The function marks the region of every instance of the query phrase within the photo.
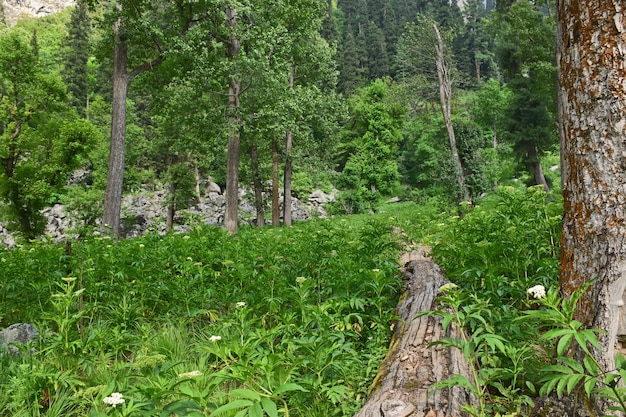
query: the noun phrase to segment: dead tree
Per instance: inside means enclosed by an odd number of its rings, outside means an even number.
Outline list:
[[[437,265],[421,251],[409,254],[403,260],[405,277],[407,281],[405,294],[397,309],[398,321],[394,326],[394,332],[388,353],[381,366],[374,382],[370,396],[364,406],[354,417],[462,417],[468,414],[462,411],[462,405],[475,401],[464,388],[456,387],[434,391],[430,388],[434,383],[450,378],[456,374],[469,376],[469,369],[461,352],[456,349],[430,346],[430,343],[445,337],[456,337],[456,330],[450,327],[446,333],[442,329],[441,318],[437,316],[418,316],[422,312],[436,309],[436,299],[439,288],[448,282]]]

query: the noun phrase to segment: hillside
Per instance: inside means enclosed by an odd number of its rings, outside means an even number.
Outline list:
[[[21,18],[29,16],[40,17],[46,16],[55,13],[75,4],[75,0],[5,0],[0,2],[0,20],[10,27],[14,25]]]

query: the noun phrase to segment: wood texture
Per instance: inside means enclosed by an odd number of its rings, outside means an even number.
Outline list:
[[[466,390],[459,388],[444,389],[434,392],[430,389],[432,384],[457,374],[468,375],[468,369],[461,353],[455,349],[436,347],[429,347],[429,343],[445,337],[455,337],[449,332],[443,334],[440,317],[430,316],[417,317],[420,312],[435,309],[435,301],[438,290],[442,285],[448,282],[437,265],[421,251],[408,254],[405,259],[404,275],[406,280],[406,292],[398,306],[397,313],[400,318],[395,325],[393,338],[387,355],[381,366],[374,382],[372,391],[365,405],[354,417],[456,417],[468,415],[460,410],[463,405],[472,402],[472,398]]]

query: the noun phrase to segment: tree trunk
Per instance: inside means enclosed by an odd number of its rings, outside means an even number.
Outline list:
[[[528,155],[535,184],[542,186],[545,192],[549,192],[549,187],[545,177],[543,169],[541,165],[541,159],[534,143],[530,145],[529,153]]]
[[[169,196],[170,201],[168,203],[167,209],[166,230],[169,231],[173,230],[174,223],[174,219],[176,211],[175,200],[174,196],[177,188],[176,184],[172,181],[168,186]]]
[[[626,152],[626,22],[623,0],[559,0],[558,7],[559,108],[561,140],[564,208],[560,255],[560,286],[562,294],[567,297],[589,280],[595,279],[590,289],[580,298],[578,319],[586,326],[604,329],[608,333],[601,337],[601,362],[606,369],[613,369],[619,327],[623,328],[624,312],[624,291],[626,287],[626,247],[623,243],[626,235],[626,172],[624,160]],[[604,404],[595,404],[597,411],[605,411]],[[571,396],[566,401],[575,401]]]
[[[275,138],[272,142],[272,159],[273,163],[272,168],[272,226],[277,227],[280,225],[280,217],[279,194],[279,165],[278,148],[278,144]]]
[[[252,143],[250,151],[251,163],[252,170],[253,184],[255,195],[256,223],[257,227],[263,227],[265,223],[265,219],[263,195],[263,185],[259,169],[259,164],[258,151],[256,145]]]
[[[291,130],[286,131],[285,148],[285,164],[284,171],[283,212],[283,221],[285,226],[291,226],[292,222],[291,210],[292,206],[291,190],[292,174],[292,164],[291,153],[293,134]],[[295,72],[295,67],[293,64],[290,69],[289,84],[289,89],[293,90],[294,86]]]
[[[125,30],[119,17],[113,25],[114,45],[113,82],[112,104],[111,135],[108,170],[103,213],[103,231],[112,235],[115,239],[119,238],[119,234],[123,185],[126,131],[126,101],[129,84],[136,75],[151,69],[163,62],[165,58],[163,54],[150,62],[146,62],[129,72],[127,67],[128,51],[124,35]],[[120,3],[116,3],[116,7],[120,12],[122,8]]]
[[[131,78],[127,72],[127,61],[128,57],[127,48],[123,34],[124,30],[120,18],[114,23],[114,55],[111,133],[107,181],[104,204],[103,221],[104,231],[111,234],[115,239],[119,238],[121,210],[121,202],[123,187],[126,131],[126,100],[128,88]],[[121,9],[121,5],[117,4],[118,9]]]
[[[400,319],[394,325],[394,332],[388,353],[379,370],[369,397],[365,405],[354,417],[456,417],[468,416],[460,409],[464,405],[475,401],[464,388],[454,387],[432,392],[430,388],[433,384],[460,374],[469,377],[469,368],[459,349],[428,346],[430,343],[446,337],[458,337],[457,331],[451,325],[447,332],[443,332],[441,316],[418,316],[420,312],[438,309],[435,302],[439,288],[448,281],[434,262],[421,253],[413,252],[407,260],[404,276],[407,281],[405,294],[396,311]]]
[[[445,61],[443,40],[436,24],[432,24],[436,35],[437,43],[435,46],[436,50],[436,63],[439,86],[441,111],[443,116],[447,131],[453,160],[457,172],[455,174],[461,198],[466,201],[470,201],[469,191],[465,183],[465,179],[463,169],[456,142],[455,134],[451,118],[452,79],[451,78],[450,69]]]
[[[195,181],[194,190],[196,198],[197,203],[200,204],[202,201],[202,196],[200,190],[200,180],[201,180],[199,171],[197,161],[194,160],[193,164],[194,170],[194,175]]]
[[[239,183],[240,138],[239,98],[240,92],[240,81],[232,78],[229,82],[228,105],[228,121],[230,132],[228,142],[227,170],[225,212],[224,226],[231,233],[236,233],[238,229]],[[234,60],[238,55],[240,47],[240,42],[234,34],[230,39],[228,45],[227,56],[230,60]],[[231,31],[235,30],[237,26],[238,18],[236,10],[233,8],[226,10],[227,21],[227,25]]]
[[[291,191],[292,169],[292,162],[290,154],[292,143],[292,132],[288,131],[286,134],[285,147],[286,158],[285,159],[283,193],[283,222],[285,226],[291,226],[292,222],[291,209],[292,204]]]

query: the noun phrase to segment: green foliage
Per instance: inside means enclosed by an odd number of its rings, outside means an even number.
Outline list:
[[[0,177],[0,193],[6,203],[4,216],[14,228],[30,238],[40,234],[43,229],[43,220],[40,210],[50,203],[51,196],[61,188],[73,171],[84,163],[84,156],[99,134],[91,123],[77,118],[76,114],[68,110],[65,104],[65,89],[58,75],[44,73],[24,34],[19,29],[0,34],[0,119],[4,125],[0,139],[0,157],[3,167]]]
[[[388,195],[397,186],[399,177],[397,164],[395,158],[401,138],[399,129],[404,118],[405,112],[399,104],[394,102],[390,93],[391,85],[389,80],[377,80],[368,87],[360,89],[350,102],[350,111],[353,115],[350,123],[344,127],[343,160],[339,162],[342,166],[341,183],[351,191],[349,200],[354,213],[364,212],[372,208],[372,202],[376,200],[379,194]]]
[[[433,249],[433,256],[451,281],[473,293],[478,293],[503,305],[509,303],[518,304],[523,300],[526,289],[538,283],[548,287],[554,282],[558,268],[557,257],[561,218],[561,205],[556,202],[549,202],[547,194],[537,187],[525,189],[516,189],[512,187],[500,187],[495,195],[485,198],[479,206],[467,209],[463,216],[452,219],[445,227],[444,235]]]
[[[289,229],[244,228],[234,237],[220,228],[194,227],[189,234],[149,235],[135,239],[116,242],[109,239],[89,238],[66,247],[43,242],[0,253],[4,276],[0,289],[1,323],[28,321],[37,323],[41,334],[49,335],[35,346],[35,353],[18,358],[0,356],[0,393],[0,415],[11,415],[21,407],[30,414],[53,415],[53,407],[61,407],[67,415],[190,416],[235,414],[337,416],[354,414],[366,397],[369,386],[386,351],[401,283],[396,276],[398,244],[390,219],[382,216],[374,220],[363,217],[300,223]],[[124,401],[114,408],[102,400],[120,392]]]

